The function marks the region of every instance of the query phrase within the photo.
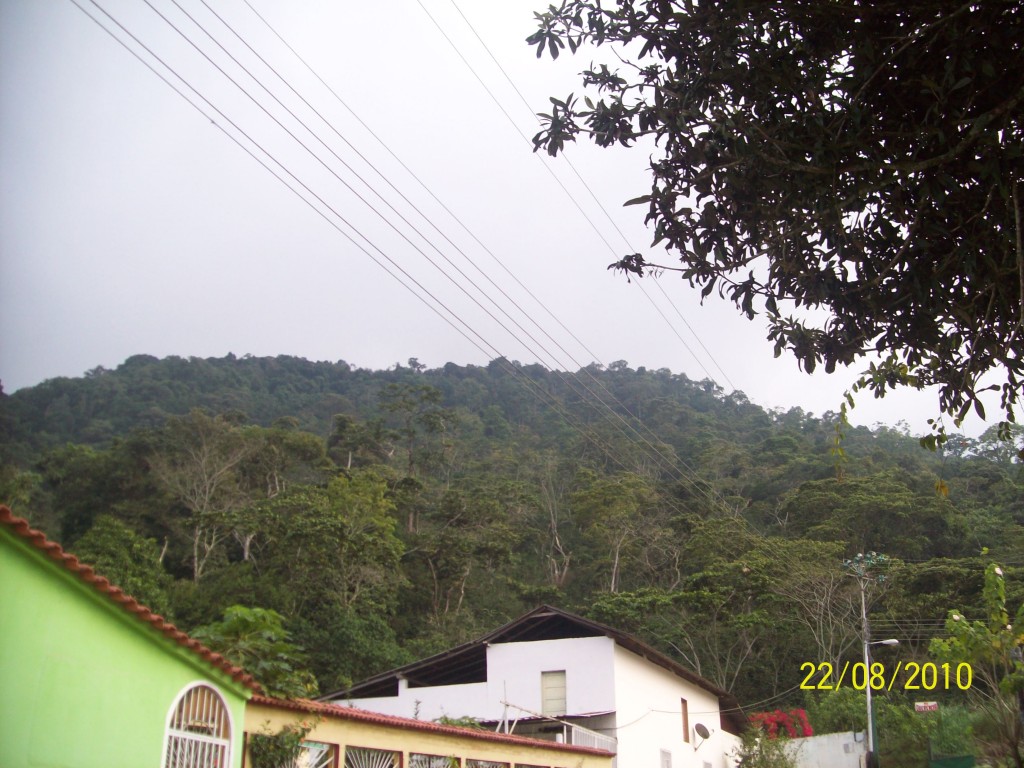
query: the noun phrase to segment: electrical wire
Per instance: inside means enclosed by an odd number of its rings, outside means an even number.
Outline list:
[[[384,258],[482,342],[490,348],[490,354],[507,363],[507,358],[485,340],[467,323],[397,264],[322,198],[314,192],[269,152],[197,90],[175,70],[119,22],[94,0],[89,1],[137,44],[177,78],[227,122],[278,166],[341,221],[349,227]],[[137,58],[204,116],[212,122],[294,193],[330,222],[329,218],[293,187],[285,181],[264,162],[258,158],[234,136],[228,132],[139,55],[75,1],[70,1]],[[592,442],[614,462],[627,469],[607,443],[602,442],[594,433],[572,417],[551,397],[540,388],[527,376],[509,364],[508,370],[526,382],[536,394],[557,412],[584,437]],[[379,265],[384,266],[348,234],[334,224],[337,229]],[[481,345],[471,340],[461,329],[456,329],[484,354],[489,354]],[[412,290],[410,285],[403,283],[407,289]],[[394,273],[384,268],[394,278]],[[451,319],[441,316],[451,324]],[[417,296],[426,303],[422,296]],[[435,307],[430,307],[439,313]]]
[[[479,74],[437,20],[427,9],[421,0],[416,0],[417,3],[442,36],[452,48],[460,59],[473,75],[498,109],[512,125],[515,130],[526,143],[532,147],[532,143],[519,128],[515,121],[487,85]],[[570,199],[597,235],[603,241],[610,252],[615,253],[614,249],[608,241],[596,226],[591,218],[586,213],[583,208],[568,189],[561,181],[547,163],[543,163],[544,167],[563,191]],[[505,71],[486,45],[458,7],[453,0],[453,4],[471,29],[477,38],[505,76],[521,99],[528,108],[529,106],[521,92]],[[628,241],[610,216],[607,211],[600,203],[589,186],[580,175],[580,179],[616,229],[625,242],[629,245]],[[722,508],[731,511],[719,495],[717,502]],[[696,356],[693,356],[705,371],[709,378],[711,378],[710,374]],[[669,322],[666,316],[658,310],[667,323]],[[693,354],[692,350],[686,345],[684,340],[684,345]],[[683,338],[676,333],[681,342]],[[686,467],[689,471],[693,472],[692,468]],[[650,298],[644,289],[644,294]],[[573,168],[578,177],[579,173]],[[678,456],[677,460],[682,460]],[[688,478],[686,482],[691,482]],[[535,156],[541,157],[535,153]]]
[[[267,28],[321,84],[334,98],[360,125],[399,165],[460,227],[512,280],[594,360],[600,362],[599,357],[583,343],[505,264],[464,222],[457,214],[450,209],[390,147],[329,84],[320,75],[299,53],[252,5],[249,0],[242,0],[252,12]]]
[[[487,346],[486,341],[467,323],[368,239],[340,213],[312,190],[269,152],[197,90],[175,70],[112,16],[95,0],[88,0],[137,44],[177,78],[224,120],[256,147],[309,194],[373,248],[382,257],[435,302],[437,307],[443,308],[451,317],[456,319],[472,334]],[[131,53],[198,111],[292,191],[324,218],[330,219],[286,182],[274,171],[255,155],[233,135],[190,99],[111,31],[90,14],[75,0],[68,0]],[[393,277],[396,276],[382,264],[348,233],[334,225],[336,229]],[[485,354],[496,354],[497,350],[490,348],[490,353],[476,342],[472,341],[466,333],[456,327],[459,332]],[[452,323],[432,305],[423,301],[444,319]]]
[[[252,7],[251,3],[248,2],[248,0],[245,0],[247,5],[253,12],[278,38],[294,55],[296,55],[306,68],[310,70],[319,81],[325,85],[328,89],[335,97],[349,112],[353,114],[360,123],[362,125],[371,133],[378,142],[382,144],[388,152],[397,158],[387,145],[379,139],[373,131],[366,124],[354,111],[351,107],[348,106],[334,90],[330,88],[322,78],[309,66],[301,56],[296,52],[294,48],[283,39],[273,28],[266,20],[266,19],[259,14],[256,10],[256,9]],[[610,396],[614,399],[614,395],[611,394],[607,389],[602,382],[600,382],[590,374],[586,367],[587,366],[584,366],[577,360],[563,347],[552,337],[541,327],[541,330],[550,338],[551,338],[563,353],[570,357],[570,358],[575,364],[577,368],[584,371],[593,380]],[[632,430],[636,435],[645,441],[649,448],[650,448],[655,451],[657,455],[661,456],[662,455],[660,451],[655,446],[651,444],[649,439],[645,438],[630,425],[626,425],[628,429]],[[497,287],[506,298],[513,302],[514,306],[521,312],[523,312],[523,314],[526,314],[524,310],[513,300],[509,297],[507,293],[502,289],[492,280],[486,275],[487,274],[482,272],[495,287]],[[591,395],[593,397],[604,405],[604,404],[601,397],[591,389],[588,387],[586,387],[587,391],[587,394]],[[295,93],[300,96],[300,97],[304,102],[308,104],[308,101],[303,97],[293,88],[288,84],[286,83],[291,90]],[[554,357],[547,349],[542,346],[541,348],[549,355],[549,358],[554,359]],[[419,180],[415,175],[410,172],[411,176],[412,174],[420,184],[425,187],[425,186],[422,181]],[[234,34],[239,37],[237,33],[230,26],[225,23],[225,25],[229,27]],[[270,67],[278,76],[283,81],[285,80],[284,79],[280,77],[279,73],[272,67]],[[485,250],[493,256],[493,253],[488,249],[481,243],[480,243],[485,249]],[[626,408],[619,402],[616,400],[617,404],[621,407],[628,412],[628,409],[624,409]],[[430,220],[426,218],[428,217],[423,216],[422,212],[419,211],[419,209],[416,209],[419,214],[425,219]],[[454,246],[454,244],[450,239],[445,236],[445,239],[449,241],[448,242]],[[263,61],[266,65],[266,63],[265,59],[257,54],[261,61]],[[339,137],[343,138],[350,147],[352,146],[347,140],[342,137],[338,133]],[[400,158],[399,160],[400,164],[405,168],[408,170],[404,163],[401,163]],[[548,365],[544,366],[551,370],[553,370],[552,366]],[[359,152],[360,157],[364,159],[364,161],[366,160],[364,156],[360,153]],[[468,259],[464,253],[460,250],[459,251],[462,255]],[[578,342],[579,340],[573,334],[573,338]],[[531,335],[531,340],[533,340],[536,344],[536,339],[534,339]],[[252,50],[251,46],[249,46],[246,42],[245,44]],[[403,199],[409,200],[403,195],[402,194]],[[478,238],[477,240],[474,235],[474,239],[476,239],[478,243],[480,242]],[[664,469],[664,463],[662,462],[658,462],[662,464],[662,465]],[[523,284],[517,279],[517,281],[521,285]],[[203,0],[204,4],[205,6],[206,4],[205,0]],[[395,188],[393,184],[391,184],[392,188]],[[474,285],[474,287],[477,287],[479,291],[479,287]],[[645,429],[646,429],[646,425],[643,425]],[[653,432],[649,433],[653,436]],[[221,20],[223,24],[224,23],[222,18]],[[320,116],[318,111],[317,113],[319,117]],[[378,174],[381,175],[383,179],[383,174]],[[433,222],[430,222],[433,227]],[[517,327],[522,327],[517,324]],[[556,365],[554,368],[558,367],[556,363]],[[683,480],[680,478],[676,478],[681,480]],[[436,225],[434,228],[437,229]],[[504,267],[503,263],[501,266]],[[321,115],[321,119],[323,119],[322,117]],[[358,150],[356,150],[357,152],[358,154]],[[369,161],[365,161],[368,162],[369,165]],[[435,195],[435,199],[437,199]],[[461,224],[461,220],[459,223]],[[506,267],[506,271],[508,271],[507,269]],[[561,375],[560,373],[559,371],[559,375]],[[464,57],[463,60],[465,61]],[[219,15],[218,18],[220,18]],[[327,122],[326,119],[325,122]],[[337,133],[337,131],[334,132]],[[511,274],[510,271],[509,274]],[[551,314],[550,311],[549,314]],[[538,327],[540,327],[539,324]],[[429,12],[428,15],[429,17]],[[436,25],[436,20],[435,23]],[[442,32],[443,34],[443,29]],[[468,61],[467,64],[468,66]],[[250,75],[251,77],[251,72]],[[397,192],[397,187],[396,190]],[[428,191],[429,193],[429,188]]]
[[[652,444],[649,438],[643,435],[641,435],[639,431],[635,429],[632,425],[627,423],[619,414],[609,407],[607,405],[600,396],[584,383],[583,386],[587,391],[588,396],[589,395],[601,405],[607,407],[608,411],[608,413],[612,414],[613,417],[619,419],[622,423],[623,426],[634,434],[634,436],[638,438],[646,444],[648,448],[652,450],[655,453],[651,454],[656,457],[656,462],[661,466],[663,471],[667,469],[671,469],[671,467],[666,465],[666,460],[661,452],[656,446]],[[626,408],[619,402],[617,400],[604,385],[603,382],[599,382],[596,378],[592,376],[589,371],[586,367],[581,365],[577,360],[571,356],[571,354],[566,351],[565,348],[558,344],[557,340],[555,340],[549,335],[551,334],[547,334],[549,338],[551,338],[563,353],[567,354],[573,361],[579,369],[580,369],[585,373],[601,387],[611,398],[615,400],[618,405],[628,412],[628,409],[624,409]],[[246,0],[247,5],[261,20],[266,25],[273,31],[278,38],[279,39],[283,41],[286,45],[292,52],[297,54],[291,46],[286,43],[273,29],[265,19],[261,16],[255,10],[250,3]],[[481,83],[481,84],[488,92],[492,97],[493,99],[493,93],[492,93],[487,89],[486,85],[479,76],[472,68],[472,67],[462,54],[458,50],[456,46],[456,51],[462,59],[474,74]],[[677,473],[677,481],[684,483],[690,483],[692,487],[693,487],[698,490],[698,493],[702,493],[701,494],[706,496],[707,495],[707,491],[699,488],[691,483],[689,479],[684,476],[680,475]],[[437,26],[439,30],[453,46],[454,48],[454,44],[436,21],[426,10],[426,8],[422,6],[422,3],[420,3],[421,7],[430,19],[434,22],[435,26]],[[652,438],[657,439],[657,436],[652,432],[644,425],[639,421],[641,420],[637,420],[641,425],[643,429],[644,429],[650,434]],[[544,351],[549,357],[549,359],[554,359],[555,357],[553,354],[542,345],[540,345],[541,347]],[[332,88],[331,91],[348,110],[354,114],[353,110],[349,107],[339,98]],[[557,363],[553,368],[550,364],[545,366],[550,370],[554,370],[553,369],[558,367]],[[513,303],[515,304],[516,308],[520,310],[522,313],[522,309],[517,303],[516,305],[514,301]],[[499,290],[501,290],[502,294],[506,296],[506,298],[509,298],[507,294],[504,291],[499,288]],[[312,68],[302,60],[304,64],[308,69],[312,70]],[[289,88],[298,95],[297,91],[289,85]],[[418,209],[416,209],[419,214],[429,221]],[[538,343],[536,339],[531,336],[530,335],[531,340],[535,342],[533,343]],[[365,125],[365,124],[357,115],[357,118],[361,124]],[[272,70],[277,74],[280,79],[284,80],[285,79],[279,77],[281,76],[271,67]],[[488,277],[488,278],[492,284],[492,285],[496,285],[496,283]],[[318,75],[315,76],[322,82],[324,82],[322,78],[318,77],[320,76]],[[446,238],[450,244],[454,245],[450,239],[446,237]],[[474,287],[478,290],[480,290],[478,286],[474,283],[473,282]],[[266,65],[266,60],[262,58],[264,57],[258,57],[263,61]],[[521,326],[516,323],[517,327],[521,330],[523,330]],[[567,384],[568,382],[572,387],[572,382],[571,380],[567,380]],[[304,102],[308,103],[305,98],[300,96],[300,98],[302,98]],[[601,411],[599,407],[595,406],[595,408],[599,411]],[[506,117],[511,118],[506,111]],[[364,158],[361,153],[360,152],[360,156],[361,158],[362,156],[365,162],[365,156]],[[233,29],[232,28],[232,32],[238,36],[236,31],[235,33]],[[366,183],[365,180],[363,180],[360,176],[360,180]],[[497,305],[497,303],[492,299],[490,300],[493,302]],[[562,376],[561,372],[556,372],[561,376]],[[247,43],[245,44],[252,50],[250,45],[249,47]],[[306,127],[308,131],[309,130],[307,125],[303,127]],[[403,199],[407,199],[403,194]],[[462,255],[468,259],[464,253]],[[418,235],[420,233],[422,238],[422,234],[417,231]],[[204,5],[206,5],[205,0],[202,1],[204,1]],[[394,184],[390,185],[394,188]],[[430,222],[432,226],[433,226],[433,222]],[[440,249],[436,249],[436,245],[434,250],[438,250]],[[346,143],[350,143],[346,140],[345,139]],[[609,417],[605,416],[606,420]],[[221,19],[221,20],[223,24],[223,19]],[[383,174],[379,174],[382,176],[383,178]],[[434,229],[437,229],[436,225]],[[536,355],[536,353],[534,350],[534,354]],[[252,77],[251,73],[247,73],[251,75]],[[225,25],[229,26],[230,29],[230,25]],[[351,144],[348,145],[351,147]],[[565,191],[568,193],[568,190]],[[540,329],[543,331],[543,328]],[[714,500],[711,501],[714,503]],[[300,59],[301,61],[301,57],[299,57]],[[265,91],[266,89],[264,85]],[[375,139],[376,137],[374,133]],[[462,253],[461,251],[460,249],[460,253]],[[462,274],[461,272],[460,270],[460,274]],[[680,339],[682,341],[681,336]],[[521,341],[520,339],[520,343],[522,343]],[[219,15],[218,18],[220,18]],[[316,74],[315,71],[314,74]],[[719,501],[721,501],[720,498]],[[500,108],[500,103],[499,106]],[[621,235],[621,230],[620,233]],[[507,312],[506,315],[507,317]],[[667,322],[667,317],[666,320]],[[563,378],[564,380],[564,375]],[[678,456],[677,459],[678,461]]]
[[[705,498],[713,505],[721,504],[723,508],[728,509],[724,502],[713,487],[709,486],[701,481],[694,479],[681,472],[670,464],[666,463],[666,460],[657,448],[644,437],[640,435],[632,425],[627,424],[620,414],[618,414],[599,398],[593,391],[588,388],[588,393],[595,396],[595,398],[604,408],[607,412],[605,418],[619,419],[621,425],[616,424],[612,421],[613,426],[619,431],[622,436],[631,441],[635,438],[639,438],[640,442],[637,444],[643,454],[648,448],[651,452],[646,455],[663,471],[670,475],[674,475],[677,481],[684,485],[688,485],[700,496]],[[397,264],[385,254],[380,248],[375,245],[347,220],[343,217],[320,196],[315,194],[306,184],[302,182],[272,155],[265,149],[257,143],[244,131],[235,123],[231,122],[232,126],[262,151],[265,155],[271,159],[307,191],[340,220],[355,232],[375,250],[383,256],[387,258],[390,263],[397,268]],[[257,100],[243,88],[220,67],[213,62],[208,55],[202,52],[195,43],[188,38],[177,26],[172,23],[162,14],[156,13],[168,23],[183,37],[189,42],[212,64],[226,77],[230,80],[252,100],[285,131],[295,140],[299,142],[302,146],[320,162],[326,166],[320,158],[307,147],[289,130],[278,120],[271,115],[264,105],[260,104]],[[607,442],[602,441],[593,431],[586,428],[576,420],[569,416],[564,409],[559,409],[562,417],[569,423],[577,428],[583,436],[593,443],[615,463],[627,470],[629,469],[618,458],[615,452]],[[501,359],[506,360],[506,356],[502,354],[492,345],[488,342],[467,322],[460,317],[448,307],[441,302],[418,282],[413,280],[417,287],[424,291],[440,306],[444,308],[446,312],[454,318],[482,343],[491,350],[491,354],[496,356]],[[554,400],[546,395],[543,390],[538,388],[528,376],[521,376],[522,379],[532,385],[535,393],[539,395],[542,399],[546,399],[549,405],[553,404]],[[188,83],[162,60],[157,57],[151,50],[145,49],[166,68],[188,85]],[[211,102],[203,97],[189,84],[190,89],[198,95],[224,118],[228,119],[225,114],[213,106]],[[349,185],[338,177],[341,182],[351,191],[365,203],[367,202]],[[111,16],[97,3],[93,2],[93,4],[113,20]],[[484,351],[479,343],[473,342],[476,347],[482,351]],[[408,242],[415,247],[415,245],[403,234],[403,238]],[[460,329],[460,333],[468,339],[467,334]],[[412,279],[408,273],[402,270],[408,279]],[[299,194],[296,190],[286,183],[293,192]],[[133,36],[137,44],[141,44],[137,37]],[[630,431],[634,434],[631,438],[629,432],[623,431],[625,429]],[[374,211],[382,218],[385,218],[378,211]],[[122,30],[127,31],[123,26],[118,23]],[[412,290],[409,285],[405,284],[407,289]],[[352,237],[346,234],[349,240],[353,240]],[[566,380],[568,384],[572,384],[571,380]],[[361,250],[366,251],[364,247],[360,246]],[[322,211],[317,212],[324,216]],[[515,371],[514,366],[511,370]],[[697,474],[693,473],[695,478]],[[678,461],[680,457],[676,457]],[[686,466],[685,462],[681,462]]]
[[[455,0],[450,0],[451,4],[517,95],[520,101],[532,115],[533,110],[523,93],[459,6]],[[618,234],[630,252],[637,251],[569,157],[563,154],[564,161]],[[701,338],[681,313],[677,306],[663,289],[658,281],[655,281],[663,297],[674,310],[725,380],[733,390],[737,389]],[[708,377],[712,378],[708,370],[642,286],[639,281],[633,281],[643,292],[647,300],[663,319]],[[490,90],[485,88],[494,101],[497,102]],[[611,252],[617,256],[609,244],[605,241]],[[450,38],[445,36],[449,43],[455,47]],[[469,66],[468,62],[460,53],[460,57]],[[562,189],[569,195],[568,191],[563,185]],[[532,147],[532,141],[526,140]],[[432,20],[439,27],[436,21]]]
[[[441,229],[356,147],[343,135],[292,85],[229,24],[204,0],[199,1],[241,42],[295,95],[342,141],[395,192],[438,234],[469,263],[478,269],[481,275],[510,302],[523,318],[530,319],[530,315],[499,285],[483,270]],[[389,204],[370,184],[339,158],[315,132],[288,109],[263,83],[258,81],[247,68],[231,57],[246,73],[260,84],[262,88],[308,131],[351,171],[395,213],[420,236],[427,239]],[[431,244],[432,248],[483,296],[487,298],[499,311],[535,344],[539,346],[553,360],[553,354],[548,350],[507,311],[459,268],[435,245]],[[207,30],[197,23],[193,17],[189,16],[226,54],[231,55]],[[564,352],[564,348],[552,337],[548,335]],[[172,0],[177,7],[182,8],[176,0]],[[538,325],[542,332],[545,330]]]
[[[537,357],[536,352],[497,318],[461,285],[455,280],[404,234],[393,223],[341,178],[320,158],[291,131],[272,115],[266,107],[217,64],[207,54],[176,25],[154,7],[148,0],[143,1],[176,32],[194,47],[200,54],[261,109],[294,140],[316,159],[343,184],[397,233],[494,320],[508,333]],[[408,226],[422,238],[466,279],[466,275],[453,264],[450,259],[380,195],[373,187],[343,160],[311,129],[289,109],[257,78],[233,56],[200,24],[174,0],[171,1],[199,28],[209,37],[251,78],[255,81],[281,106],[323,145],[337,159],[394,212]],[[618,419],[624,427],[644,442],[653,451],[651,455],[663,470],[671,470],[671,466],[666,463],[660,451],[615,411],[609,408],[603,417]],[[540,348],[552,359],[551,353],[541,343]],[[597,394],[584,383],[583,385],[593,397]],[[513,322],[521,331],[525,330],[513,318]],[[475,289],[483,293],[478,285],[470,280]],[[534,343],[538,344],[537,340],[531,335],[527,334]],[[571,387],[573,380],[567,380]],[[595,398],[604,405],[599,398]]]

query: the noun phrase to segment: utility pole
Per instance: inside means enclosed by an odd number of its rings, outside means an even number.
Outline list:
[[[870,626],[867,614],[867,594],[871,584],[882,583],[885,579],[885,573],[874,573],[889,563],[889,557],[872,552],[866,554],[860,553],[853,559],[844,561],[844,566],[857,580],[860,591],[864,671],[867,723],[866,729],[867,743],[866,768],[878,768],[879,764],[876,746],[876,731],[872,698],[870,645],[897,645],[899,640],[891,639],[874,642],[870,641]]]
[[[867,735],[867,751],[866,768],[877,768],[878,764],[875,748],[874,727],[874,712],[872,702],[872,691],[870,683],[870,626],[867,618],[866,601],[866,580],[862,573],[858,578],[860,589],[862,616],[862,632],[865,688],[867,715],[866,731]]]

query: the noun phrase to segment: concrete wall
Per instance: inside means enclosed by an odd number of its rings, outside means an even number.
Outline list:
[[[178,695],[187,685],[204,680],[218,689],[228,704],[237,737],[244,718],[244,697],[207,669],[188,651],[147,626],[0,525],[0,766],[7,768],[112,768],[161,765],[166,722]],[[236,737],[232,765],[240,765],[241,739]]]
[[[866,758],[866,739],[864,733],[844,732],[817,735],[786,741],[786,750],[795,761],[797,768],[861,768]]]

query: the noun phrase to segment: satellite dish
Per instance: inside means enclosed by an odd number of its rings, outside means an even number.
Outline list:
[[[694,727],[694,731],[700,738],[705,740],[710,737],[710,732],[708,728],[704,725],[700,723],[696,723]]]

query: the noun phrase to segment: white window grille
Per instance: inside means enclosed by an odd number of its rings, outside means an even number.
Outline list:
[[[230,768],[232,732],[230,714],[223,699],[215,689],[206,684],[196,684],[186,689],[179,697],[168,718],[163,768]]]
[[[303,741],[300,746],[301,751],[295,762],[295,768],[333,768],[336,764],[336,757],[337,749],[336,745],[312,741]]]
[[[351,747],[345,747],[345,768],[400,768],[401,761],[399,753],[391,751]]]
[[[473,759],[467,759],[465,762],[466,768],[509,768],[509,764],[502,762]]]
[[[660,768],[672,768],[672,754],[670,751],[662,749],[660,752]]]

